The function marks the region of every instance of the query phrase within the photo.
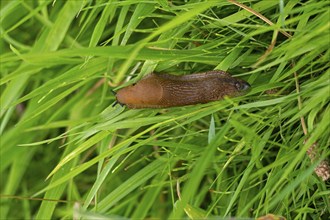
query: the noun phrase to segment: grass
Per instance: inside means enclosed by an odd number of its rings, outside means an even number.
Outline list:
[[[252,1],[116,1],[13,1],[1,0],[1,35],[0,127],[1,139],[0,160],[1,182],[1,219],[106,219],[187,218],[191,219],[232,217],[248,219],[271,214],[289,219],[327,219],[330,215],[330,199],[329,180],[325,181],[314,172],[323,159],[329,159],[330,132],[329,128],[330,114],[330,62],[329,5],[328,1]],[[131,110],[118,105],[112,106],[116,99],[111,92],[134,82],[151,72],[165,72],[179,75],[206,71],[219,68],[252,84],[251,92],[243,96],[200,105],[160,109]],[[305,153],[312,145],[315,152],[311,155]]]

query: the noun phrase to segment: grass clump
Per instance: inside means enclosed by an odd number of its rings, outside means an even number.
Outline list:
[[[1,138],[1,219],[141,218],[226,218],[232,216],[239,218],[252,218],[272,214],[290,219],[325,219],[330,216],[329,185],[326,161],[329,157],[330,134],[329,127],[330,116],[329,23],[330,10],[328,1],[229,1],[114,1],[1,1],[1,82],[1,122],[0,126]],[[112,106],[116,97],[110,92],[132,83],[151,72],[164,72],[180,75],[206,71],[214,69],[224,70],[252,84],[252,90],[244,96],[200,105],[162,109],[149,109],[131,110],[118,105]]]

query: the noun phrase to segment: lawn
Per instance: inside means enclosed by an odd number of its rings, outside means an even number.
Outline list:
[[[1,219],[213,219],[252,219],[267,215],[277,219],[330,219],[330,149],[330,1],[268,0],[152,1],[108,0],[25,0],[19,1],[1,0],[0,19],[0,75],[0,127]],[[165,108],[130,109],[124,105],[116,104],[116,91],[136,82],[152,72],[182,75],[205,72],[211,70],[221,70],[250,83],[251,89],[243,95],[203,104]]]

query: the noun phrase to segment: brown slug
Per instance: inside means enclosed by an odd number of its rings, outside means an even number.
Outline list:
[[[116,93],[117,102],[125,105],[129,108],[158,108],[191,105],[201,103],[205,103],[223,99],[225,95],[231,97],[241,95],[249,89],[250,85],[245,81],[240,79],[234,78],[229,74],[223,71],[218,71],[216,70],[203,73],[190,74],[192,75],[177,76],[166,74],[159,74],[151,73],[133,85],[121,89]]]

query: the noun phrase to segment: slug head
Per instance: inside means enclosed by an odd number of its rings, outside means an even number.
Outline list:
[[[226,76],[218,78],[219,81],[217,82],[219,83],[221,88],[225,88],[221,91],[224,93],[220,96],[230,96],[232,97],[242,95],[248,92],[250,88],[251,87],[249,83],[241,79],[232,77],[230,76]]]
[[[237,83],[236,81],[235,86],[238,92],[243,93],[248,92],[250,88],[251,87],[249,83],[245,81],[240,79],[236,79]]]

